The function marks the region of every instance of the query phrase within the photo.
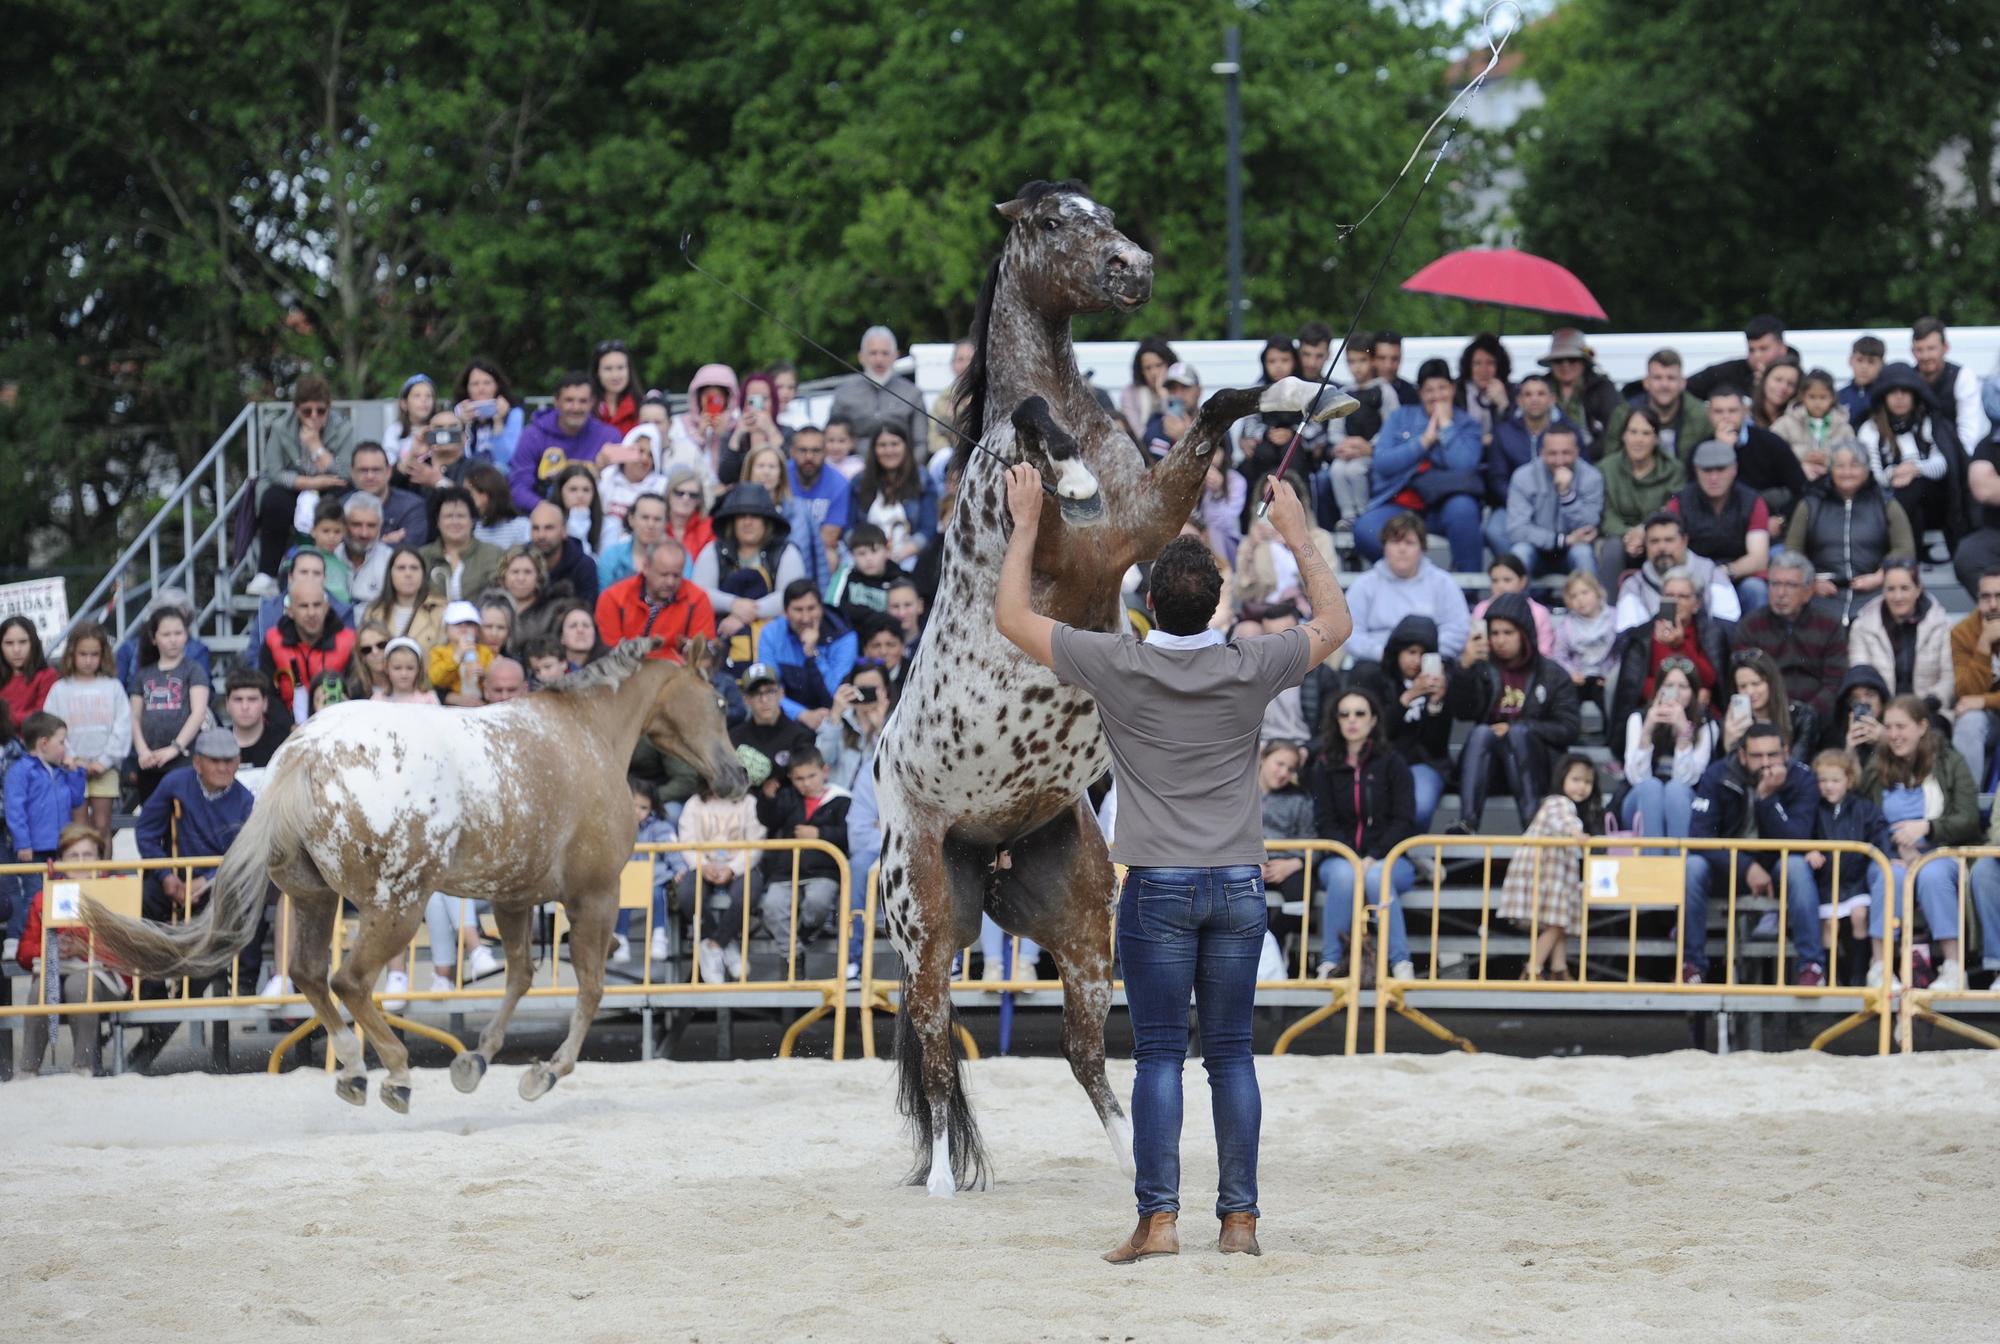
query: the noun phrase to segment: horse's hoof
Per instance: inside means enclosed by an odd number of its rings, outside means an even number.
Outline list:
[[[454,1059],[450,1068],[451,1082],[462,1093],[472,1093],[478,1088],[487,1071],[488,1063],[484,1055],[473,1050],[461,1053]]]
[[[927,1193],[930,1197],[940,1199],[953,1199],[957,1193],[954,1176],[948,1167],[940,1168],[934,1166],[926,1182]]]
[[[410,1086],[393,1084],[385,1079],[380,1088],[381,1101],[393,1111],[399,1114],[408,1114],[411,1091]]]
[[[367,1081],[364,1073],[350,1076],[342,1076],[336,1079],[336,1095],[341,1099],[357,1106],[365,1106],[367,1091]]]
[[[556,1084],[557,1078],[553,1070],[545,1066],[533,1066],[524,1072],[519,1087],[519,1094],[523,1100],[533,1101],[547,1094]]]

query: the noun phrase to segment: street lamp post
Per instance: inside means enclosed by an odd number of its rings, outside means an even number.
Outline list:
[[[1241,112],[1240,103],[1240,28],[1232,25],[1225,30],[1225,60],[1211,65],[1212,73],[1225,77],[1227,152],[1226,178],[1228,305],[1227,334],[1230,339],[1241,339],[1245,303],[1243,295],[1242,240]]]

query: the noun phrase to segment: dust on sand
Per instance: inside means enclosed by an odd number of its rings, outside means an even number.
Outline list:
[[[993,1191],[937,1202],[899,1183],[910,1158],[894,1117],[888,1064],[799,1062],[586,1065],[538,1104],[517,1099],[517,1069],[496,1067],[478,1096],[458,1095],[441,1071],[418,1071],[411,1116],[339,1104],[325,1075],[26,1080],[0,1089],[0,1264],[7,1265],[9,1330],[20,1338],[270,1340],[361,1329],[415,1337],[502,1340],[832,1340],[1491,1339],[1662,1340],[1970,1337],[1990,1329],[2000,1307],[2000,1211],[1993,1194],[2000,1119],[2000,1058],[1968,1051],[1884,1060],[1797,1054],[1526,1061],[1495,1057],[1263,1058],[1262,1259],[1214,1252],[1212,1133],[1201,1070],[1188,1069],[1182,1256],[1114,1269],[1096,1258],[1131,1227],[1131,1189],[1061,1060],[985,1060],[969,1071],[998,1179]],[[1129,1096],[1130,1063],[1113,1080]]]

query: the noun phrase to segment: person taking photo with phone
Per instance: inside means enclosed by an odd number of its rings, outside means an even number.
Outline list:
[[[1008,469],[1007,496],[1014,527],[995,598],[998,632],[1064,683],[1094,696],[1109,748],[1120,801],[1110,856],[1127,866],[1116,927],[1138,1063],[1132,1105],[1138,1220],[1133,1232],[1103,1257],[1118,1265],[1179,1250],[1181,1074],[1189,1043],[1188,1003],[1195,998],[1216,1118],[1221,1251],[1259,1254],[1257,1160],[1261,1103],[1251,1051],[1254,993],[1267,916],[1262,871],[1265,855],[1257,775],[1260,728],[1269,702],[1338,650],[1352,628],[1338,580],[1313,543],[1305,511],[1288,483],[1272,482],[1270,518],[1298,564],[1314,617],[1279,634],[1226,642],[1209,626],[1223,583],[1207,546],[1183,535],[1166,544],[1151,567],[1147,598],[1155,625],[1142,643],[1128,634],[1080,630],[1033,610],[1033,557],[1047,500],[1039,471],[1024,463]]]

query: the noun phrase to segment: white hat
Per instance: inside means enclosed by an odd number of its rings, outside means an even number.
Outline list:
[[[462,624],[481,624],[481,617],[478,607],[469,601],[459,600],[448,604],[444,613],[443,623],[447,626]]]

